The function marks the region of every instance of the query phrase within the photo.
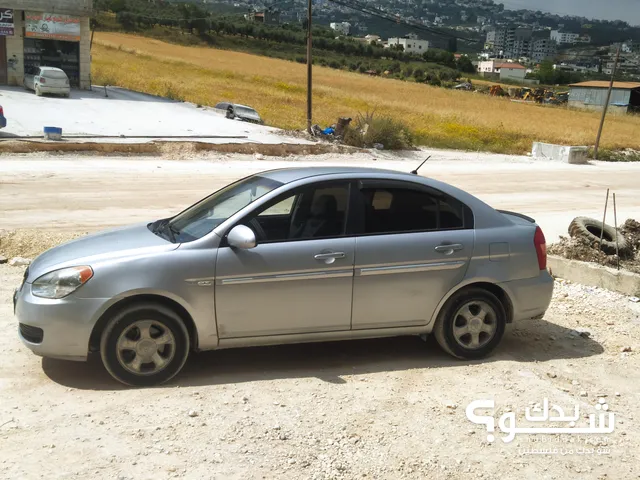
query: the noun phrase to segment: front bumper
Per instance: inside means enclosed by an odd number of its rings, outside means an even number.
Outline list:
[[[499,284],[500,287],[507,292],[511,300],[513,309],[513,321],[526,320],[534,318],[541,318],[549,307],[552,298],[554,285],[554,280],[547,270],[540,272],[539,276],[527,279],[516,280]]]
[[[47,357],[69,360],[83,361],[87,359],[89,347],[89,340],[97,314],[108,299],[85,299],[77,298],[72,294],[62,299],[54,300],[36,297],[31,294],[31,285],[25,282],[14,294],[14,305],[15,315],[21,325],[18,333],[21,341],[37,355]],[[34,336],[22,334],[35,329],[42,329],[42,340],[38,343],[34,341]]]

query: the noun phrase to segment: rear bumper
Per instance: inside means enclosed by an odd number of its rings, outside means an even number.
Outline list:
[[[57,87],[44,85],[40,84],[39,88],[42,93],[57,94],[69,94],[70,92],[70,88],[69,86],[63,87]]]
[[[537,277],[506,282],[498,284],[509,296],[511,300],[513,309],[513,321],[525,320],[535,318],[541,318],[549,307],[553,295],[554,281],[548,271],[545,270]]]
[[[7,121],[5,117],[1,115],[0,116],[0,128],[5,128],[7,124]]]

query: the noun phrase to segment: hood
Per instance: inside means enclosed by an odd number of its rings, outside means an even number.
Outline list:
[[[172,243],[156,235],[150,231],[146,223],[109,230],[89,235],[63,244],[46,251],[35,259],[30,266],[26,281],[30,283],[42,275],[57,269],[71,266],[86,265],[112,259],[149,253],[173,250],[178,247],[179,243]]]

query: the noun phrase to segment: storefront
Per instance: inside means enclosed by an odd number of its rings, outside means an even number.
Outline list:
[[[32,12],[25,12],[24,65],[25,75],[35,74],[40,66],[56,67],[62,69],[68,76],[72,87],[78,87],[80,83],[80,18],[68,15],[52,14]]]
[[[0,0],[0,84],[23,85],[24,76],[35,73],[40,66],[56,67],[65,71],[73,87],[87,89],[91,84],[90,30],[89,21],[92,5],[91,0]]]

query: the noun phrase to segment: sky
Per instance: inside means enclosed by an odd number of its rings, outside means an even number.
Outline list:
[[[632,25],[640,25],[640,0],[493,0],[497,3],[503,3],[506,8],[514,10],[521,9],[538,10],[545,11],[562,15],[577,15],[589,18],[594,18],[610,20],[622,20],[626,21]]]

